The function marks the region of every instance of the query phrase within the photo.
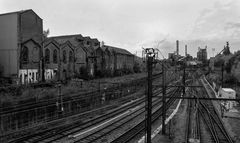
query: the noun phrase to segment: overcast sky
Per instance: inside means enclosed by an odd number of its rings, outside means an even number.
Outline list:
[[[109,45],[115,46],[127,49],[135,54],[137,51],[139,55],[142,47],[158,47],[167,58],[167,52],[174,52],[176,45],[175,45],[177,38],[180,42],[180,53],[184,55],[184,45],[188,44],[188,53],[195,56],[199,46],[203,49],[207,44],[208,48],[208,57],[213,55],[212,49],[215,48],[215,54],[223,49],[225,42],[229,40],[232,51],[240,50],[240,0],[0,0],[0,13],[29,9],[32,9],[43,19],[44,29],[50,29],[50,36],[60,35],[81,34],[84,36],[88,36],[99,39]]]

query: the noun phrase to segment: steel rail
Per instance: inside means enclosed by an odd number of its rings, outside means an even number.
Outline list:
[[[113,141],[111,142],[116,143],[124,143],[129,141],[145,129],[145,120],[144,120],[138,124],[130,129],[130,130],[127,131],[121,135]],[[162,115],[162,106],[161,108],[152,114],[152,122],[153,122],[157,119]],[[166,106],[168,107],[166,108],[169,108],[175,100],[174,98],[170,98],[167,102]],[[178,88],[173,94],[173,96],[177,96],[175,95],[181,91],[182,90]]]
[[[95,142],[101,138],[107,135],[111,132],[118,129],[120,127],[126,124],[134,119],[137,119],[135,118],[143,116],[145,111],[144,110],[144,106],[141,106],[143,107],[139,109],[132,113],[133,114],[137,114],[132,116],[134,117],[124,117],[120,118],[116,121],[110,124],[109,124],[103,129],[93,132],[90,134],[84,137],[77,140],[74,140],[74,143],[90,143],[88,142],[92,143]],[[159,103],[163,102],[160,100],[156,100],[153,104],[154,108],[155,106],[159,106]],[[108,130],[106,131],[102,132],[104,131],[102,130]],[[122,122],[122,123],[119,124],[119,122]],[[129,115],[127,116],[131,116],[133,115]],[[122,120],[123,120],[124,120],[123,123]],[[110,128],[112,129],[107,129]],[[140,113],[137,113],[138,112]]]

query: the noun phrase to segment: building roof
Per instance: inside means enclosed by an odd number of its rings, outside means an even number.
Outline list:
[[[133,56],[133,54],[132,54],[128,51],[125,49],[115,47],[106,45],[104,45],[101,47],[105,52],[106,48],[112,53],[114,53],[112,52],[122,54],[129,55]]]
[[[88,53],[92,53],[94,52],[94,48],[92,46],[86,47],[83,46],[83,41],[87,40],[89,41],[92,39],[88,36],[84,37],[80,34],[73,34],[75,35],[70,35],[58,36],[48,37],[51,39],[55,39],[59,44],[63,44],[68,41],[74,46],[76,47],[81,46],[81,49],[82,47],[84,51]]]
[[[26,40],[20,44],[25,45],[23,44],[30,42],[28,41],[32,41],[32,42],[40,47],[41,47],[41,44],[37,42],[34,38],[29,38],[31,39]]]
[[[59,44],[62,44],[68,41],[72,43],[71,44],[75,46],[79,46],[81,43],[82,40],[83,42],[83,36],[80,34],[74,34],[76,35],[71,35],[57,36],[49,37],[51,40],[51,38],[56,40]]]
[[[94,38],[90,40],[94,41],[92,42],[101,42],[96,38]]]
[[[0,16],[14,14],[21,14],[25,12],[31,11],[37,16],[41,19],[43,18],[41,18],[31,9],[25,9],[27,10],[23,10],[11,12],[0,14]]]
[[[85,40],[91,41],[90,40],[92,39],[88,36],[83,37],[84,39]]]
[[[88,53],[94,53],[95,51],[95,49],[91,46],[87,47],[83,47],[84,50]]]
[[[61,47],[64,48],[65,46],[69,46],[74,52],[74,45],[72,45],[72,43],[68,41],[66,41],[66,42],[61,44]]]
[[[54,44],[58,49],[60,46],[60,44],[54,39],[49,39],[51,38],[47,39],[46,39],[44,43],[44,48],[47,47],[50,43]]]

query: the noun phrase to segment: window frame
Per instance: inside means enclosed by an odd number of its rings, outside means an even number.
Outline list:
[[[49,64],[50,62],[50,51],[47,47],[45,50],[45,63]]]
[[[28,47],[24,46],[23,45],[22,54],[22,62],[24,63],[28,63],[29,61],[29,51]]]
[[[69,62],[72,63],[73,61],[73,53],[70,49],[69,54]]]
[[[66,50],[63,50],[63,55],[62,53],[63,59],[63,63],[67,63],[67,59]]]
[[[53,52],[53,63],[56,63],[54,64],[58,63],[58,53],[57,49],[54,49]]]

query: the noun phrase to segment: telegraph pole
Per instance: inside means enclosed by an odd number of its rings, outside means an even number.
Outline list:
[[[165,72],[164,61],[162,61],[162,75],[163,73],[162,80],[162,103],[163,101],[162,106],[162,134],[165,135],[166,133],[165,118],[166,120],[166,110],[165,107],[166,109],[165,100],[166,89],[165,86],[166,88],[165,83],[165,75],[166,77]]]
[[[146,122],[145,126],[147,134],[146,141],[147,139],[147,143],[151,143],[151,126],[152,116],[151,118],[152,114],[152,73],[154,61],[155,56],[157,55],[154,49],[152,48],[146,48],[145,50],[144,48],[143,54],[146,55],[147,63],[148,78],[147,79],[148,84],[147,91],[145,107],[146,112],[147,110],[146,119],[147,117],[145,124]]]
[[[62,114],[63,110],[63,102],[62,95],[61,84],[59,83],[57,84],[58,92],[58,99],[57,104],[58,108],[58,112],[59,118]]]
[[[151,119],[152,105],[152,69],[153,57],[147,57],[148,78],[148,91],[147,106],[147,143],[151,143],[151,123],[152,117]]]
[[[221,80],[222,84],[221,82],[222,85],[222,89],[223,88],[224,80],[223,82],[224,72],[224,63],[222,63],[221,72],[221,76],[222,76]]]

